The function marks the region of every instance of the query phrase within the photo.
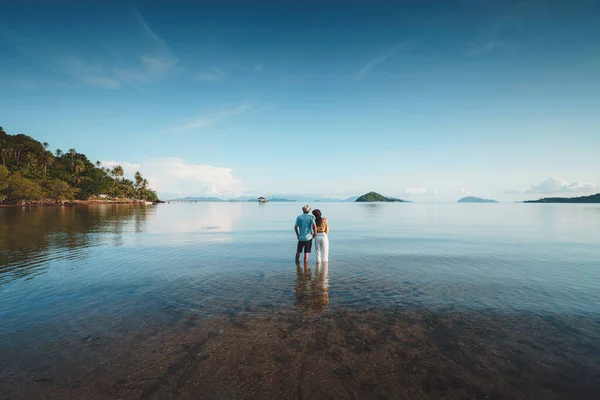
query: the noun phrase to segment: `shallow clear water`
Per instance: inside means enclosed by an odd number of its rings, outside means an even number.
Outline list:
[[[0,209],[0,337],[27,332],[55,336],[67,328],[88,331],[126,322],[151,323],[153,319],[177,318],[187,313],[209,316],[225,313],[258,313],[275,308],[298,305],[309,296],[320,296],[325,309],[357,309],[395,307],[451,307],[586,315],[600,312],[600,205],[494,204],[373,204],[337,203],[315,204],[330,221],[331,258],[326,273],[315,271],[314,254],[309,267],[322,286],[303,285],[304,274],[298,275],[294,261],[295,239],[292,227],[301,205],[294,203],[174,203],[155,206],[113,206]]]
[[[31,398],[305,398],[484,398],[599,398],[600,366],[600,206],[549,204],[371,204],[337,203],[315,204],[330,221],[330,263],[322,265],[296,265],[293,225],[301,205],[296,203],[173,203],[154,206],[122,205],[0,209],[0,397]]]

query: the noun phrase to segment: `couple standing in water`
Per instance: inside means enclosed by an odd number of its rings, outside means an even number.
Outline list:
[[[301,253],[304,252],[304,262],[308,263],[309,254],[311,253],[313,238],[315,243],[317,263],[328,262],[329,244],[328,235],[329,231],[329,227],[327,219],[322,217],[321,211],[317,209],[313,210],[312,215],[310,213],[311,208],[308,204],[302,207],[303,214],[297,217],[294,229],[296,233],[298,241],[296,256],[296,262],[299,262]]]

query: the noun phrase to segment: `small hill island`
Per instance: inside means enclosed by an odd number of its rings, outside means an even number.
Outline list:
[[[479,197],[468,196],[462,198],[457,201],[459,203],[498,203],[498,201],[490,199],[479,198]]]
[[[597,194],[586,196],[567,198],[556,197],[548,198],[544,198],[536,200],[528,200],[523,203],[600,203],[600,193]]]
[[[373,191],[359,197],[354,201],[357,202],[407,202],[407,201],[399,199],[391,198],[386,197]]]

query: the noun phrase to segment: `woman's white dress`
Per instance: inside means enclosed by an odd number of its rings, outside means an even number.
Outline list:
[[[316,234],[315,240],[316,254],[317,262],[328,262],[329,250],[329,245],[328,234],[324,232],[320,232]],[[327,232],[328,230],[328,223],[325,219],[323,224],[327,224]]]

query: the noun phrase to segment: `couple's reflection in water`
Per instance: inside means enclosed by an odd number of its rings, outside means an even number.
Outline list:
[[[314,277],[308,263],[301,264],[300,262],[296,262],[297,274],[297,278],[295,287],[296,299],[296,304],[305,314],[313,310],[325,310],[329,308],[329,290],[328,267],[328,262],[321,263],[317,263],[314,268]]]

